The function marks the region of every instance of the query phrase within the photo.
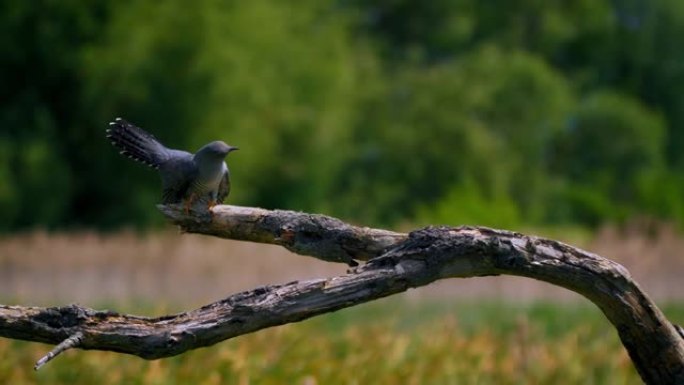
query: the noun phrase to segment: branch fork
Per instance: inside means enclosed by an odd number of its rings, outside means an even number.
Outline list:
[[[78,347],[82,340],[84,336],[82,332],[76,332],[75,334],[66,339],[60,343],[52,350],[47,354],[36,362],[34,366],[34,370],[38,370],[44,365],[59,355],[67,350]]]

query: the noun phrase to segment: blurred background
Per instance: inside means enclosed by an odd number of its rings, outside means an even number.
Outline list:
[[[474,1],[346,0],[165,1],[0,0],[0,299],[3,303],[59,305],[71,302],[153,315],[195,307],[257,285],[341,274],[346,268],[292,255],[278,248],[176,233],[154,206],[160,199],[160,180],[153,171],[120,156],[103,136],[108,122],[120,115],[150,132],[168,146],[193,151],[211,140],[223,140],[242,149],[228,158],[234,188],[227,203],[323,213],[357,224],[405,231],[429,224],[494,226],[561,239],[622,262],[675,321],[684,322],[681,278],[684,268],[684,98],[684,2],[677,0]],[[71,353],[35,375],[29,369],[45,346],[0,340],[0,353],[14,358],[0,368],[0,380],[10,383],[74,383],[86,369],[98,383],[172,383],[179,378],[195,383],[456,383],[615,383],[639,381],[616,337],[599,312],[574,293],[522,278],[497,277],[439,283],[378,303],[237,339],[203,351],[151,363],[107,353]],[[442,336],[425,342],[418,330],[427,328]],[[394,325],[381,334],[364,320]],[[316,352],[330,349],[335,353],[325,361]],[[449,356],[465,354],[461,364],[450,361]],[[191,370],[202,361],[208,370]]]

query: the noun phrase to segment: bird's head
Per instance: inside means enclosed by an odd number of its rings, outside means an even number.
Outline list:
[[[212,157],[223,158],[228,155],[231,151],[238,150],[239,148],[231,146],[222,141],[214,141],[202,147],[198,152]]]

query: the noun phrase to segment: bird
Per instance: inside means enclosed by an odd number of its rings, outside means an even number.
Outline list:
[[[207,201],[207,210],[223,202],[230,192],[231,187],[230,178],[230,173],[225,161],[226,156],[231,152],[240,149],[229,145],[222,141],[213,141],[203,146],[193,154],[185,151],[167,148],[151,134],[119,117],[109,123],[109,127],[106,131],[106,136],[121,154],[159,171],[162,182],[162,204],[184,204],[186,215],[195,202]]]

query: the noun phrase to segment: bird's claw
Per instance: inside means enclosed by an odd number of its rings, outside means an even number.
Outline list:
[[[207,209],[212,219],[214,218],[214,213],[212,209],[217,205],[217,201],[215,199],[211,199],[208,201],[207,208]]]
[[[352,259],[349,259],[351,260],[347,261],[348,266],[347,273],[349,274],[353,274],[357,272],[360,265],[359,264],[356,260]]]
[[[190,195],[187,200],[184,201],[184,210],[186,215],[189,215],[191,208],[193,202],[195,198],[195,194],[194,193]]]

